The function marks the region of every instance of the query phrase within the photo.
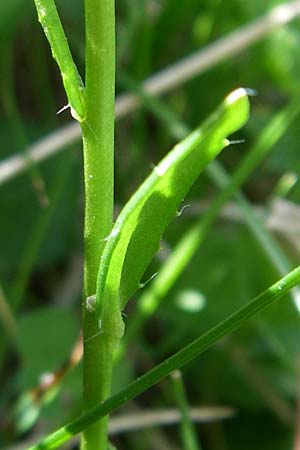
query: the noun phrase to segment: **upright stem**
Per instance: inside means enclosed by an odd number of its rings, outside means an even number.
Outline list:
[[[105,241],[111,230],[113,217],[113,172],[114,150],[114,106],[115,84],[115,21],[114,0],[85,0],[86,36],[85,116],[82,126],[84,154],[85,208],[85,223],[84,242],[85,250],[84,273],[84,299],[95,294],[98,268]],[[83,309],[84,361],[83,366],[84,408],[87,410],[103,401],[110,395],[112,363],[112,350],[108,340],[104,336],[99,334],[99,327],[94,313],[88,311],[84,300]],[[107,450],[107,420],[100,420],[83,432],[82,447],[85,450]]]

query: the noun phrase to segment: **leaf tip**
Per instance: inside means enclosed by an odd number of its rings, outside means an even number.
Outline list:
[[[230,105],[234,103],[243,97],[248,97],[248,89],[242,88],[238,88],[232,92],[226,97],[225,102],[228,105]]]
[[[227,122],[229,126],[227,130],[227,135],[237,131],[240,128],[246,123],[249,117],[250,109],[249,94],[250,96],[249,89],[240,87],[229,94],[225,99],[223,105],[226,112],[227,118]]]

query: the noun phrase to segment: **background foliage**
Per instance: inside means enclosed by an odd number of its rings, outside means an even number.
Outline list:
[[[1,387],[1,441],[4,446],[48,431],[77,415],[81,404],[80,363],[44,395],[38,395],[36,390],[43,374],[59,370],[68,359],[78,337],[80,327],[82,228],[82,166],[80,142],[37,166],[29,164],[27,172],[0,186],[1,217],[0,226],[0,282],[13,314],[11,321],[5,313],[1,294],[2,330],[0,343]],[[185,368],[183,373],[190,406],[228,405],[236,411],[234,417],[225,421],[196,426],[204,450],[247,449],[296,449],[298,398],[299,318],[290,303],[280,302],[242,330],[224,341]],[[204,243],[160,307],[129,345],[125,359],[119,363],[114,386],[115,391],[137,375],[172,353],[256,295],[277,279],[278,274],[263,250],[250,233],[232,202],[211,229]],[[127,89],[125,73],[137,82],[265,13],[280,1],[207,0],[125,0],[117,3],[118,54],[117,94]],[[219,159],[231,173],[264,126],[289,100],[299,95],[299,18],[288,25],[275,31],[234,58],[230,58],[169,93],[161,100],[190,127],[197,126],[228,92],[240,85],[256,89],[249,124],[234,138],[245,139],[245,143],[230,147]],[[55,114],[66,103],[58,71],[37,20],[33,3],[23,0],[0,3],[1,59],[0,63],[1,115],[1,160],[21,150],[29,144],[70,120],[69,113]],[[273,231],[275,239],[294,266],[299,259],[300,215],[297,204],[300,196],[298,147],[300,130],[298,117],[242,189],[254,208],[258,207],[267,224],[274,216],[274,205],[282,201]],[[116,133],[116,204],[120,207],[174,142],[166,126],[154,113],[143,108],[118,122]],[[170,225],[162,243],[162,250],[153,261],[146,279],[156,272],[180,237],[208,207],[218,191],[206,175],[202,175],[190,193],[186,203],[193,205]],[[84,31],[82,2],[78,0],[56,2],[76,61],[83,75]],[[141,439],[141,432],[126,434],[114,441],[119,448],[142,449],[157,448],[158,438],[165,448],[181,448],[178,432],[176,428],[156,428]],[[134,410],[176,405],[169,381],[165,382],[126,408]],[[126,311],[126,323],[133,317],[140,293]],[[295,184],[285,193],[282,182],[292,175]]]

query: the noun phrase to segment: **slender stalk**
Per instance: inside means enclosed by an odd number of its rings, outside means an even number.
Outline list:
[[[181,438],[184,450],[201,450],[201,445],[198,441],[197,434],[192,420],[190,414],[190,410],[187,397],[183,380],[181,372],[178,369],[171,374],[171,378],[172,382],[175,399],[180,411],[181,415],[180,426]]]
[[[106,238],[109,234],[112,226],[113,212],[113,172],[114,150],[114,112],[115,78],[115,21],[114,0],[85,0],[86,40],[85,112],[85,119],[81,124],[83,136],[84,168],[85,198],[85,221],[84,244],[85,250],[84,273],[84,299],[96,293],[96,282],[100,259]],[[112,348],[110,340],[105,336],[99,334],[99,329],[95,314],[88,311],[84,300],[83,312],[84,361],[83,366],[84,408],[89,409],[105,400],[110,395],[112,364]],[[82,441],[82,448],[86,450],[107,450],[107,418],[86,429]]]
[[[294,287],[300,283],[300,265],[298,267],[244,306],[204,334],[199,337],[175,354],[168,358],[158,365],[111,397],[103,403],[90,410],[77,419],[61,428],[30,449],[31,450],[47,450],[56,448],[93,423],[109,414],[130,400],[136,397],[146,390],[157,383],[172,372],[186,364],[204,352],[222,338],[236,330],[260,312],[285,295]]]
[[[36,7],[39,21],[49,42],[53,57],[56,61],[60,70],[64,87],[66,92],[73,117],[80,122],[85,116],[83,95],[83,85],[72,56],[58,13],[54,0],[35,0]]]

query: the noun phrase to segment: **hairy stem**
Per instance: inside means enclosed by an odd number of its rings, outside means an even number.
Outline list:
[[[85,204],[85,223],[84,242],[85,250],[84,273],[84,299],[95,294],[96,290],[96,281],[101,256],[105,242],[105,238],[109,235],[112,225],[113,211],[113,170],[114,148],[114,107],[115,73],[115,23],[114,0],[85,0],[86,34],[86,57],[85,98],[86,112],[85,119],[81,124],[83,135],[84,160]],[[108,337],[100,334],[95,314],[88,311],[84,300],[83,315],[84,361],[83,366],[84,410],[89,409],[105,400],[110,394],[112,363],[112,350],[110,341]],[[94,424],[83,432],[82,448],[86,450],[107,450],[107,418]]]

